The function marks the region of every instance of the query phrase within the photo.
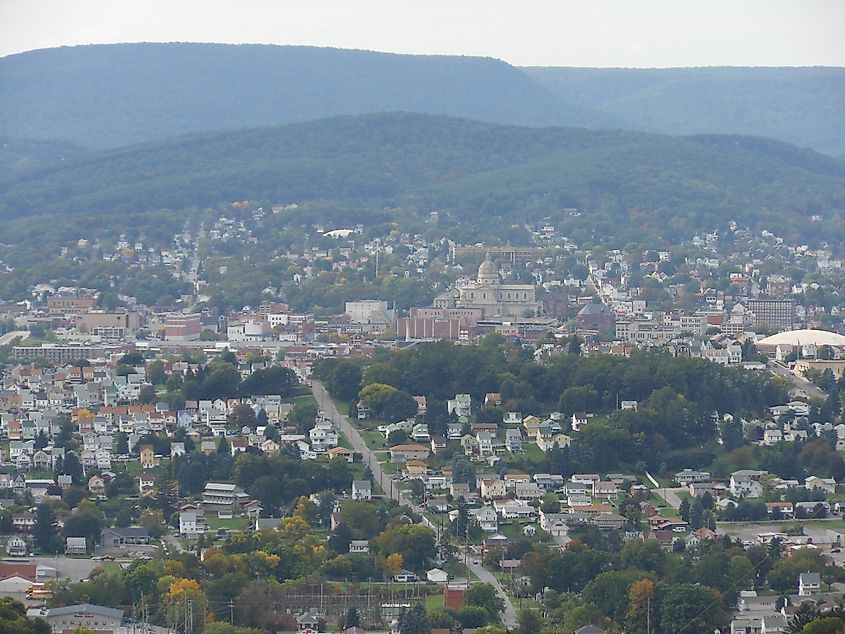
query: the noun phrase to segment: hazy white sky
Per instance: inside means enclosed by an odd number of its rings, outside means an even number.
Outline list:
[[[176,41],[315,45],[406,53],[481,55],[499,58],[516,65],[553,65],[651,67],[723,65],[755,65],[778,66],[819,65],[845,66],[845,0],[455,0],[0,0],[0,56],[34,49],[76,44],[150,41]]]

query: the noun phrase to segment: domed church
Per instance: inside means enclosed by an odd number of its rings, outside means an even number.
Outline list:
[[[513,317],[538,316],[542,314],[542,303],[537,301],[534,286],[529,284],[502,284],[498,268],[488,253],[478,270],[476,281],[459,288],[459,295],[458,306],[462,308],[481,308],[483,318],[498,317]]]

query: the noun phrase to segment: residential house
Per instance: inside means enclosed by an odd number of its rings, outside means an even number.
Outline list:
[[[810,476],[805,479],[805,488],[808,490],[819,490],[827,494],[834,494],[836,489],[836,481],[832,478],[820,478],[816,476]]]
[[[535,482],[521,482],[516,484],[515,491],[515,496],[518,500],[531,501],[538,500],[542,498],[544,494]]]
[[[105,491],[105,483],[102,477],[98,475],[93,475],[88,481],[88,488],[91,494],[97,496],[103,495]]]
[[[618,498],[619,491],[617,485],[609,481],[600,481],[593,484],[593,496],[600,499],[606,499],[610,500]]]
[[[505,445],[507,450],[511,453],[519,453],[523,451],[523,440],[522,435],[519,429],[512,428],[505,431]]]
[[[333,460],[338,459],[345,461],[350,464],[352,464],[354,459],[354,452],[351,450],[343,447],[337,446],[329,449],[327,453],[329,460]]]
[[[21,537],[17,535],[13,535],[6,543],[6,552],[9,557],[26,557],[29,552],[26,541]]]
[[[799,581],[798,596],[816,596],[821,594],[821,581],[819,573],[809,572],[805,572],[799,574]]]
[[[485,506],[478,509],[471,509],[470,514],[474,516],[483,532],[495,533],[498,529],[498,516],[496,512],[492,507]]]
[[[65,553],[70,555],[77,554],[85,555],[87,552],[87,545],[85,537],[66,537]]]
[[[480,493],[481,499],[489,500],[507,497],[508,494],[506,482],[504,480],[497,478],[484,478],[479,481]]]
[[[470,394],[456,394],[454,398],[447,401],[447,410],[449,414],[455,413],[456,416],[470,416],[471,412],[471,398]]]
[[[151,472],[144,472],[139,477],[139,490],[142,495],[148,494],[155,490],[155,475]]]
[[[337,431],[333,428],[329,422],[319,422],[309,432],[312,450],[317,453],[323,453],[327,451],[331,448],[337,446],[339,441]]]
[[[478,450],[478,454],[481,456],[489,456],[493,454],[493,438],[491,434],[480,430],[476,435],[476,439]]]
[[[351,496],[353,500],[368,501],[372,499],[372,483],[368,480],[353,480]]]
[[[573,474],[570,480],[576,483],[582,483],[588,486],[590,491],[592,491],[593,484],[601,479],[598,474]]]
[[[179,518],[179,531],[181,536],[192,538],[197,537],[208,530],[205,518],[204,511],[194,508],[187,508],[180,511]]]
[[[148,544],[150,539],[149,533],[147,529],[142,527],[116,527],[102,529],[100,542],[102,547],[109,547],[113,548],[126,545]]]
[[[412,459],[427,460],[429,455],[430,449],[424,445],[416,444],[402,444],[390,448],[391,462],[405,462]]]
[[[766,505],[768,516],[774,519],[792,519],[794,516],[794,505],[790,502],[767,502]]]
[[[693,483],[702,482],[706,482],[710,480],[711,476],[710,472],[694,470],[686,468],[681,471],[676,473],[673,480],[680,486],[687,486]]]
[[[619,530],[628,522],[627,518],[617,514],[607,513],[596,515],[587,521],[592,524],[603,530]]]
[[[153,446],[149,445],[142,445],[140,448],[140,461],[142,469],[149,469],[154,468],[158,465],[158,461],[156,459]]]
[[[754,498],[762,496],[763,492],[763,488],[760,482],[760,478],[768,473],[766,471],[748,470],[739,470],[731,474],[729,489],[732,496],[744,498]]]

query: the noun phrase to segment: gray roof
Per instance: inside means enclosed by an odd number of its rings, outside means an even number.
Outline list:
[[[605,634],[605,630],[591,624],[588,624],[576,630],[574,634]]]
[[[76,614],[84,612],[122,620],[125,611],[121,610],[97,605],[87,604],[78,604],[64,607],[47,609],[45,616],[52,617]]]
[[[318,622],[316,617],[312,614],[310,610],[296,617],[297,623],[301,625],[304,624],[315,624]]]
[[[103,528],[101,534],[103,535],[110,533],[123,537],[148,537],[149,533],[148,529],[141,527],[115,527],[111,528]]]
[[[605,305],[600,303],[587,303],[578,313],[578,315],[605,315],[609,312]],[[597,630],[602,632],[604,630]],[[579,630],[579,634],[581,634]]]

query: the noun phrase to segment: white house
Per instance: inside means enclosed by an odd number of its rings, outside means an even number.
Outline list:
[[[767,474],[767,471],[745,470],[740,470],[731,474],[729,487],[731,495],[737,497],[754,498],[762,496],[763,488],[759,481],[762,476]]]
[[[368,501],[372,498],[372,486],[370,480],[354,480],[352,483],[352,492],[351,496],[353,500]]]
[[[799,587],[798,596],[813,596],[821,594],[820,581],[820,573],[804,572],[799,575]]]
[[[495,533],[498,529],[498,515],[492,507],[485,506],[478,509],[471,510],[470,513],[474,515],[476,520],[481,528],[483,532]]]

